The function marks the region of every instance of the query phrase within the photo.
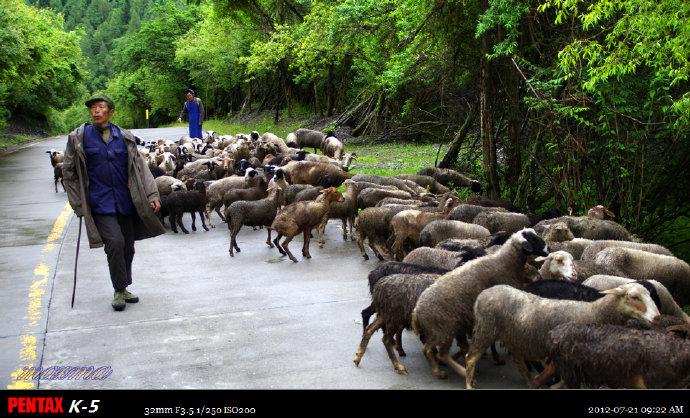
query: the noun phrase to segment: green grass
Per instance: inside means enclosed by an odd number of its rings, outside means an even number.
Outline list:
[[[439,144],[429,143],[425,144],[401,143],[395,142],[387,143],[348,145],[346,140],[345,145],[346,152],[356,152],[357,158],[349,170],[354,173],[363,173],[387,176],[391,176],[399,174],[414,174],[422,168],[435,165],[437,158],[442,158],[448,148],[448,144],[442,144],[439,154]]]

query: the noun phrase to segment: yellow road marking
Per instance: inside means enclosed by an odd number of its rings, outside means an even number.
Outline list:
[[[31,380],[18,380],[17,378],[26,368],[33,367],[36,360],[37,331],[33,331],[40,323],[41,319],[43,318],[41,309],[45,292],[49,281],[50,273],[50,267],[42,261],[34,268],[34,280],[31,285],[28,296],[27,312],[23,319],[26,321],[25,325],[27,332],[20,337],[22,347],[19,353],[20,368],[11,374],[13,383],[7,386],[7,389],[31,389],[35,388],[35,381]],[[54,241],[62,235],[68,219],[72,212],[71,206],[67,203],[64,210],[57,218],[42,250],[42,253],[49,253],[53,251],[55,247]]]

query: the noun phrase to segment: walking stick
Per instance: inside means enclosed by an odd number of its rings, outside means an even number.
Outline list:
[[[77,243],[76,252],[75,262],[74,275],[74,281],[72,297],[71,306],[73,309],[75,298],[76,289],[77,273],[77,267],[79,251],[81,235],[82,227],[82,221],[83,217],[79,215],[79,227]]]

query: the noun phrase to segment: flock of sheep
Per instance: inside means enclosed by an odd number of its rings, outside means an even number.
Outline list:
[[[383,343],[396,372],[408,374],[397,356],[405,356],[401,337],[404,329],[414,329],[433,374],[445,379],[448,370],[465,377],[467,389],[477,387],[477,360],[489,349],[496,364],[504,363],[495,346],[503,345],[529,387],[610,388],[687,388],[690,381],[690,319],[683,308],[690,304],[690,266],[662,246],[642,242],[610,218],[614,215],[599,205],[583,216],[566,215],[555,208],[540,214],[523,214],[509,202],[481,198],[481,184],[456,171],[431,167],[412,175],[382,176],[348,172],[355,155],[346,152],[334,133],[300,129],[282,139],[271,133],[223,135],[208,131],[203,139],[157,140],[139,146],[154,175],[162,198],[161,223],[167,215],[172,230],[188,233],[182,222],[182,214],[190,212],[194,231],[197,213],[205,230],[214,210],[230,230],[229,255],[241,252],[235,237],[243,226],[266,229],[266,244],[297,263],[288,245],[296,235],[303,234],[302,256],[310,259],[309,245],[314,231],[320,246],[324,245],[323,232],[329,220],[342,220],[342,239],[356,240],[364,260],[370,250],[380,261],[367,277],[372,304],[362,310],[363,336],[353,362],[359,366],[371,337],[379,328],[383,333]],[[455,191],[466,188],[475,195],[461,202]],[[54,167],[59,167],[59,152],[50,152]],[[59,174],[56,168],[56,192]]]

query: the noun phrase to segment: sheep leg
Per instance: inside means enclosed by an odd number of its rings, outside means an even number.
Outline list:
[[[466,369],[461,365],[455,361],[450,353],[450,344],[443,344],[439,346],[439,350],[437,356],[438,360],[450,367],[450,368],[461,376],[466,377]]]
[[[174,233],[178,233],[177,228],[177,224],[176,213],[172,212],[170,212],[169,215],[169,219],[171,226],[171,228]]]
[[[236,240],[236,236],[239,232],[239,228],[234,228],[231,232],[231,242],[229,250],[231,256],[235,257],[234,256],[233,247],[239,254],[240,250],[240,249],[237,244]]]
[[[467,353],[465,357],[466,359],[465,364],[466,362],[466,388],[471,389],[475,388],[476,382],[476,363],[481,357],[485,349],[479,350],[480,349],[475,350],[473,343],[472,349]]]
[[[375,331],[382,327],[383,323],[383,319],[381,317],[377,317],[375,321],[370,325],[366,329],[354,358],[354,363],[358,366],[363,356],[369,341],[371,337]]]
[[[440,369],[438,361],[436,357],[436,348],[435,344],[427,342],[423,344],[422,350],[431,368],[433,373],[439,378],[443,379],[447,379],[448,377],[446,372]]]
[[[274,240],[273,241],[276,247],[282,255],[287,255],[286,253],[280,244],[279,241],[283,236],[282,234],[278,234]]]
[[[209,221],[209,225],[211,228],[215,228],[215,224],[212,221],[211,214],[211,210],[209,206],[207,206],[205,210],[206,216],[206,217]]]
[[[309,252],[309,245],[311,237],[311,229],[305,229],[303,233],[304,239],[302,250],[302,253],[305,258],[310,259],[311,257],[310,253]]]
[[[328,219],[326,216],[322,221],[317,227],[317,230],[319,247],[322,248],[325,242],[324,237],[323,238],[326,225]]]
[[[203,210],[199,210],[199,215],[202,225],[202,226],[205,231],[209,231],[208,227],[206,226],[204,217]]]
[[[298,261],[291,252],[288,247],[289,242],[292,240],[294,236],[286,236],[286,237],[282,244],[282,247],[285,252],[286,255],[294,262],[298,262]]]
[[[267,228],[267,237],[266,244],[271,248],[275,247],[271,241],[271,229],[269,228]]]
[[[196,215],[195,211],[191,211],[190,213],[192,218],[192,227],[191,225],[192,231],[196,231],[197,230],[195,224],[196,219]]]
[[[399,374],[404,375],[408,374],[404,366],[400,364],[396,356],[394,351],[392,342],[393,338],[393,331],[389,329],[384,330],[383,343],[386,349],[388,355],[392,363],[394,368]]]
[[[396,332],[395,337],[395,347],[398,352],[400,356],[406,356],[406,354],[402,346],[402,334],[404,330],[404,326],[399,326],[399,327]]]
[[[365,333],[371,316],[376,312],[375,309],[373,302],[372,304],[363,310],[361,311],[363,327],[363,333]]]
[[[347,222],[346,218],[344,218],[340,221],[342,222],[342,226],[343,240],[347,240]]]
[[[179,226],[183,233],[188,234],[189,232],[184,226],[182,220],[184,213],[183,211],[182,213],[178,214],[177,221]]]
[[[535,377],[530,385],[530,389],[537,389],[543,386],[553,378],[556,374],[556,370],[554,364],[550,363],[543,372],[542,372]]]
[[[360,233],[359,236],[358,243],[360,250],[361,254],[365,260],[369,260],[369,256],[366,253],[363,242],[364,240],[363,234]]]

